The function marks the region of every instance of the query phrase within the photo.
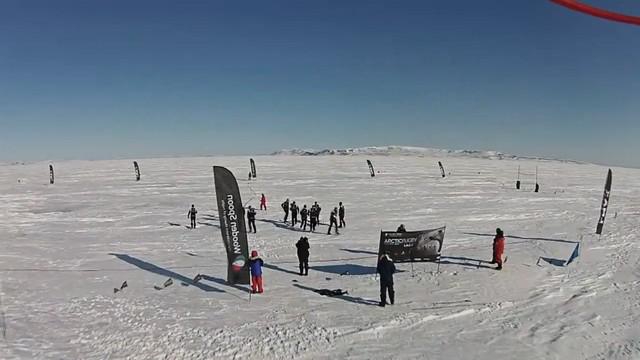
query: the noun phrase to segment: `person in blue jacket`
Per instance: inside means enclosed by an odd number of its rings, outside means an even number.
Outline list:
[[[249,260],[250,269],[252,280],[252,293],[263,293],[262,276],[262,267],[264,264],[263,260],[258,256],[258,252],[254,249]]]

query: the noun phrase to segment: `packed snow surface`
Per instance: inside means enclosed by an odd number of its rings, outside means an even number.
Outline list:
[[[56,184],[49,185],[48,162],[0,165],[0,359],[201,359],[224,358],[277,359],[640,359],[640,247],[638,239],[640,208],[640,170],[613,167],[613,189],[603,237],[594,236],[607,168],[595,165],[515,159],[492,160],[480,157],[427,155],[417,156],[256,156],[258,178],[248,182],[249,157],[214,157],[138,160],[143,178],[136,183],[132,160],[56,162]],[[258,212],[258,234],[249,234],[249,247],[260,252],[266,264],[264,275],[265,293],[249,296],[246,286],[226,285],[226,257],[220,233],[211,165],[227,166],[237,176],[244,202],[257,207],[260,193],[267,195],[269,210]],[[393,230],[402,222],[409,231],[447,226],[441,265],[423,262],[397,264],[395,305],[378,308],[379,285],[375,269],[380,230]],[[316,200],[322,207],[322,223],[340,200],[345,204],[347,226],[337,235],[326,235],[326,223],[314,235],[283,225],[280,203],[288,198],[308,207]],[[495,227],[505,230],[507,263],[501,272],[488,263]],[[299,277],[294,243],[305,234],[311,243],[310,276]],[[188,230],[187,211],[192,203],[199,210],[198,229]],[[347,289],[347,296],[325,297],[313,289]],[[581,256],[568,266],[562,266],[581,240]],[[365,159],[370,158],[378,173],[370,178]],[[521,167],[522,190],[515,190],[517,166]],[[441,179],[437,160],[443,161],[448,176]],[[533,193],[536,165],[541,192]],[[190,281],[198,272],[205,276],[198,284]],[[156,291],[169,277],[174,285]],[[126,280],[129,287],[113,293]]]

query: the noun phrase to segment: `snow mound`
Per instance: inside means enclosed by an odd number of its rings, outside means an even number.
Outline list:
[[[499,159],[510,158],[518,158],[515,156],[506,154],[496,151],[456,150],[451,150],[419,147],[407,146],[390,145],[386,146],[371,146],[354,148],[338,149],[325,149],[321,150],[307,149],[285,149],[272,153],[272,155],[290,155],[309,156],[332,155],[394,155],[417,156],[434,155],[438,156],[447,155],[455,155],[479,158]]]
[[[521,159],[557,161],[572,163],[583,163],[578,161],[525,156],[519,156],[492,150],[469,150],[465,149],[457,150],[441,149],[410,146],[389,145],[385,146],[372,146],[351,148],[339,149],[324,149],[320,150],[310,149],[285,149],[274,152],[270,155],[307,156],[338,155],[365,155],[376,156],[380,155],[387,156],[431,156],[438,157],[445,156],[497,160],[517,160]]]

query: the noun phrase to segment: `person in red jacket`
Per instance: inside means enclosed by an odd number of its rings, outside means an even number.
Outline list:
[[[505,244],[505,240],[503,232],[500,228],[496,228],[496,235],[493,242],[493,255],[492,264],[498,264],[495,270],[502,270],[503,259],[502,259],[504,251]]]
[[[267,210],[267,205],[266,207],[267,201],[266,196],[263,194],[261,194],[260,205],[260,210]]]

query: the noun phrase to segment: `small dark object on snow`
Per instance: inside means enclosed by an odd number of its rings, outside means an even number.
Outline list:
[[[128,287],[127,281],[124,281],[121,286],[120,289],[121,290],[127,287]]]
[[[163,285],[165,288],[173,284],[173,281],[170,277],[169,279],[165,281]]]
[[[198,274],[194,277],[193,281],[194,283],[198,283],[203,277],[201,274]]]
[[[114,294],[118,292],[119,291],[121,291],[117,288],[112,289],[114,290]]]
[[[318,289],[313,291],[320,294],[321,295],[332,297],[335,296],[339,296],[348,294],[348,291],[344,291],[341,289],[336,289],[332,290],[328,289]]]

